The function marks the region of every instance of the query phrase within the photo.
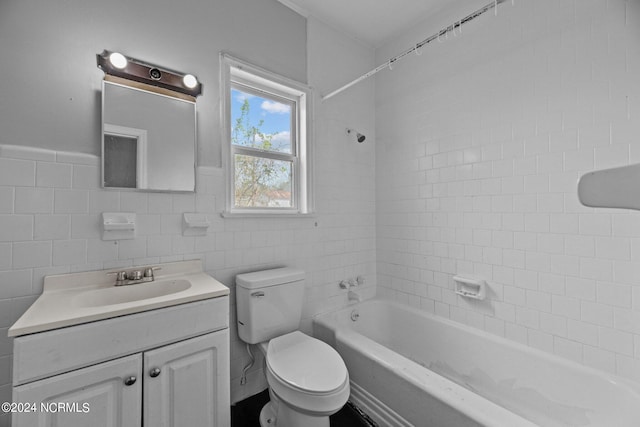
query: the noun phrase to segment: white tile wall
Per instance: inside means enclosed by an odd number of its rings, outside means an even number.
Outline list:
[[[633,1],[546,0],[502,5],[497,16],[485,16],[463,29],[463,35],[425,48],[422,55],[405,59],[390,72],[379,73],[376,84],[378,293],[602,370],[640,380],[640,261],[639,251],[640,213],[625,210],[591,209],[578,204],[575,185],[580,174],[596,169],[623,165],[640,160],[640,3]],[[466,301],[454,295],[452,277],[455,273],[474,273],[487,277],[491,289],[485,302]],[[378,50],[381,60],[451,22],[443,12]]]
[[[217,168],[198,168],[196,194],[149,193],[105,190],[99,189],[98,158],[82,154],[0,145],[0,189],[0,401],[11,401],[12,341],[6,337],[7,330],[42,291],[42,282],[45,275],[201,258],[207,271],[232,289],[232,314],[235,306],[233,294],[234,278],[237,273],[285,265],[304,269],[307,273],[303,330],[310,332],[312,315],[347,305],[347,295],[337,287],[340,279],[362,275],[367,278],[361,292],[369,297],[375,294],[374,145],[363,146],[357,156],[346,156],[341,159],[341,168],[329,168],[327,150],[335,150],[344,139],[323,140],[316,147],[317,214],[309,218],[283,219],[222,219],[220,213],[224,208],[224,178],[222,170]],[[265,384],[260,361],[252,368],[247,386],[239,386],[239,377],[248,357],[235,332],[235,314],[231,316],[232,401],[236,401],[262,390]],[[102,211],[132,211],[138,214],[137,239],[122,241],[101,241],[100,219]],[[206,236],[182,237],[182,212],[205,212],[212,224]],[[0,425],[6,425],[8,418],[0,416]]]
[[[639,161],[640,99],[639,4],[633,1],[542,1],[503,6],[498,17],[483,17],[443,44],[431,46],[376,79],[376,130],[370,122],[370,89],[364,84],[317,108],[315,167],[317,216],[297,219],[220,219],[224,195],[222,170],[199,167],[195,196],[100,190],[97,158],[87,155],[1,145],[0,149],[0,401],[10,400],[11,343],[5,332],[42,290],[42,277],[50,274],[197,258],[202,259],[208,272],[233,289],[233,277],[239,272],[286,264],[307,270],[307,289],[303,328],[308,331],[312,314],[346,305],[346,295],[336,285],[344,277],[366,274],[365,294],[370,297],[376,289],[376,255],[378,291],[383,295],[597,368],[640,381],[640,213],[581,207],[575,195],[575,183],[581,172]],[[343,82],[332,61],[322,57],[323,46],[343,57],[342,72],[359,75],[369,53],[313,20],[308,27],[310,83],[328,91]],[[99,214],[105,210],[133,211],[139,215],[138,237],[132,241],[104,242],[100,239]],[[232,400],[239,400],[264,386],[259,359],[249,374],[249,386],[240,387],[237,380],[248,357],[234,332],[232,340]],[[459,272],[472,272],[487,277],[491,289],[486,302],[469,302],[454,295],[451,277]],[[181,235],[181,212],[207,212],[213,225],[206,236],[186,238]],[[342,131],[348,125],[368,132],[366,144],[349,144]],[[442,26],[436,18],[423,26],[426,36]],[[394,46],[378,49],[384,56]],[[377,155],[371,149],[377,136]]]

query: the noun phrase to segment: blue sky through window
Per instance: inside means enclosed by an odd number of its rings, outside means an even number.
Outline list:
[[[231,88],[231,120],[232,132],[237,119],[241,116],[241,108],[246,99],[249,103],[249,119],[251,126],[257,126],[263,119],[263,123],[260,127],[260,131],[264,133],[273,135],[274,151],[287,152],[291,153],[291,105],[264,97],[244,92],[235,88]]]

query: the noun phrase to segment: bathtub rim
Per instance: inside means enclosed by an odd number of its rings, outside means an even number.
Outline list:
[[[334,319],[340,313],[349,313],[363,305],[374,304],[388,304],[407,311],[418,316],[422,316],[437,322],[439,322],[463,331],[478,335],[483,338],[493,342],[506,345],[514,349],[529,352],[547,361],[556,362],[565,367],[579,370],[589,374],[597,376],[613,384],[622,386],[626,388],[640,399],[640,383],[621,377],[618,375],[589,366],[555,354],[544,351],[535,347],[529,346],[502,336],[490,333],[482,329],[477,328],[461,323],[452,320],[418,308],[392,300],[384,298],[374,297],[343,308],[335,311],[321,313],[313,317],[312,322],[317,322],[327,326],[331,324],[328,320],[326,323],[324,319]]]

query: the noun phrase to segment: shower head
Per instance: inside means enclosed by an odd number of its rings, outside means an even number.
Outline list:
[[[357,142],[360,143],[364,142],[366,138],[366,136],[358,132],[353,129],[347,128],[346,130],[347,134],[349,134],[354,133],[356,137]]]

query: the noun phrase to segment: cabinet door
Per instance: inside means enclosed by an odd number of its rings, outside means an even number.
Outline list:
[[[15,387],[13,393],[13,402],[34,404],[35,411],[27,413],[23,412],[13,414],[12,427],[137,427],[141,426],[142,354],[137,354],[107,362]]]
[[[230,423],[229,412],[229,347],[228,329],[194,338],[144,353],[144,427],[228,427]]]

